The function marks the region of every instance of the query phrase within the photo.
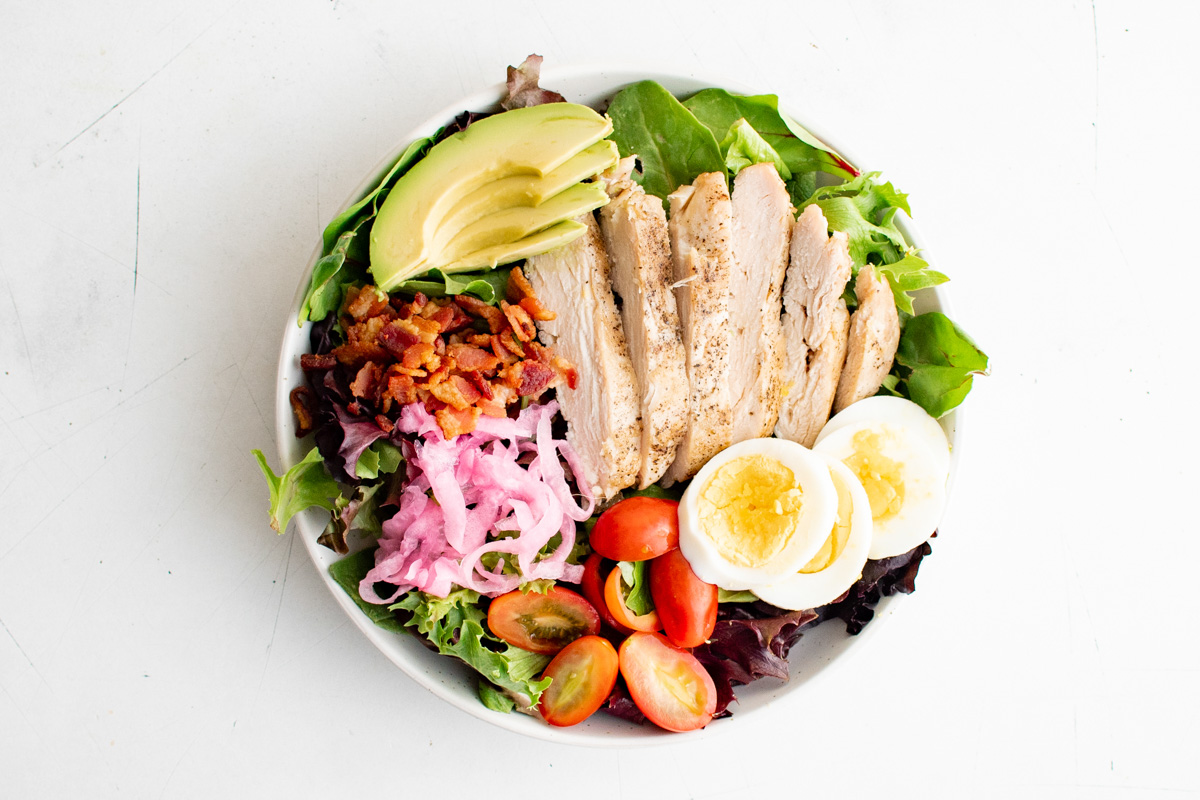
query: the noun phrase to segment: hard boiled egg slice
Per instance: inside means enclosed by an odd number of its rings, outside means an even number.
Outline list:
[[[879,417],[864,415],[862,420],[846,422],[819,438],[813,449],[833,456],[846,465],[864,487],[872,510],[873,534],[869,557],[876,559],[902,554],[924,542],[936,529],[945,505],[949,461],[947,439],[939,426],[913,425],[886,411]]]
[[[830,456],[825,456],[838,496],[837,520],[818,554],[796,573],[767,586],[755,587],[752,591],[759,597],[777,607],[796,610],[814,608],[833,602],[861,577],[871,544],[873,524],[870,505],[864,488],[848,467]]]
[[[698,578],[728,590],[739,590],[769,583],[798,571],[821,549],[833,525],[837,508],[837,493],[825,461],[802,445],[782,439],[765,438],[742,441],[717,454],[699,471],[684,494],[679,508],[680,548]]]
[[[813,447],[834,432],[849,425],[875,421],[892,425],[914,428],[914,434],[929,445],[939,462],[939,469],[949,471],[950,450],[948,441],[940,423],[916,403],[901,397],[877,395],[859,401],[849,406],[829,420],[821,430]]]

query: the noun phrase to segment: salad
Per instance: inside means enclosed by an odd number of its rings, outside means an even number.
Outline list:
[[[319,542],[342,555],[329,572],[368,617],[476,670],[480,702],[495,712],[532,714],[555,726],[574,725],[599,712],[673,731],[695,730],[729,714],[736,687],[761,679],[788,680],[788,653],[811,627],[837,619],[854,635],[869,623],[882,596],[911,592],[944,506],[950,451],[938,420],[962,402],[988,357],[941,312],[916,313],[911,293],[947,281],[909,243],[895,220],[908,198],[873,172],[862,172],[778,110],[776,97],[707,89],[679,99],[651,80],[624,87],[602,110],[578,106],[539,85],[540,57],[532,56],[510,75],[500,111],[465,111],[435,135],[410,144],[374,189],[330,223],[299,314],[312,346],[300,359],[306,382],[291,391],[296,435],[313,443],[305,457],[280,475],[254,450],[270,490],[270,525],[282,534],[295,514],[316,506],[330,515]]]

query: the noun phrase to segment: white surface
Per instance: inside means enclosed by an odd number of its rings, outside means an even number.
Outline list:
[[[300,2],[5,3],[0,35],[0,503],[0,795],[18,797],[350,796],[367,790],[436,797],[481,789],[497,799],[568,788],[575,797],[739,798],[774,793],[886,797],[1180,797],[1198,794],[1200,667],[1191,581],[1200,548],[1189,502],[1197,480],[1190,298],[1199,288],[1190,241],[1200,210],[1195,194],[1199,8],[1192,3],[1008,3],[646,4]],[[299,273],[325,220],[401,133],[455,97],[483,88],[531,51],[556,64],[636,59],[670,71],[713,73],[779,93],[911,195],[916,219],[952,280],[956,318],[992,356],[993,372],[970,396],[966,450],[942,536],[910,596],[861,656],[824,682],[822,695],[768,707],[755,731],[650,749],[595,752],[521,738],[455,710],[398,672],[345,618],[292,536],[275,537],[265,523],[266,491],[248,449],[273,450],[272,400],[278,336]]]

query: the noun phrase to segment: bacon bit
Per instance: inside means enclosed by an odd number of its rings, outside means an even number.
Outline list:
[[[312,407],[314,400],[314,393],[306,386],[300,386],[291,391],[289,398],[293,413],[295,426],[294,427],[296,437],[301,438],[311,433],[314,427],[314,417],[312,411]]]
[[[465,337],[464,341],[469,344],[486,349],[491,347],[492,343],[492,336],[488,334],[473,334]]]
[[[384,403],[393,400],[403,405],[416,402],[418,398],[415,382],[411,376],[399,371],[394,365],[387,371],[387,388],[384,393]]]
[[[416,292],[412,300],[409,305],[411,309],[418,311],[424,307],[428,303],[429,299],[426,295],[420,292]]]
[[[483,415],[496,418],[503,418],[507,416],[507,409],[505,405],[493,400],[481,399],[476,405],[481,411]]]
[[[389,418],[382,414],[375,415],[375,421],[382,431],[389,434],[394,430],[395,425]]]
[[[553,362],[554,367],[562,377],[569,389],[574,390],[577,388],[578,380],[578,372],[574,366],[564,359],[559,357],[555,356]]]
[[[350,385],[352,395],[361,399],[373,400],[377,397],[380,390],[380,382],[382,375],[382,370],[378,364],[369,361],[360,368],[355,378]]]
[[[382,298],[377,294],[374,286],[365,286],[360,289],[353,287],[348,288],[346,293],[345,308],[346,312],[357,321],[362,321],[368,318],[377,316],[389,305],[386,295]]]
[[[444,355],[446,351],[446,344],[445,340],[440,337],[434,341],[435,352],[440,356]]]
[[[356,342],[340,346],[331,351],[338,361],[345,366],[356,370],[367,361],[385,361],[388,357],[387,351],[375,344],[362,343]]]
[[[467,314],[457,304],[448,304],[439,308],[430,318],[438,323],[443,334],[457,332],[469,326],[473,318]]]
[[[413,316],[409,321],[417,330],[420,340],[431,345],[439,336],[441,332],[440,327],[437,322],[418,316]]]
[[[453,357],[459,369],[465,372],[475,372],[495,370],[500,364],[500,360],[494,355],[476,346],[463,344],[451,344],[447,350],[449,356]]]
[[[495,396],[492,386],[479,372],[467,372],[467,377],[478,390],[483,398],[489,400],[493,400]]]
[[[519,306],[527,312],[534,320],[541,321],[555,320],[557,316],[555,312],[545,309],[535,297],[525,297],[520,300]]]
[[[557,376],[554,370],[536,361],[527,360],[515,366],[514,369],[519,369],[518,375],[519,381],[517,388],[518,395],[522,397],[535,397],[543,392],[551,386]]]
[[[519,360],[519,355],[505,346],[504,338],[499,335],[491,335],[490,340],[491,348],[504,365],[508,366]]]
[[[501,332],[505,325],[505,315],[501,310],[469,295],[456,295],[453,300],[458,306],[468,313],[484,319],[488,324],[490,332],[494,334]]]
[[[402,358],[407,349],[421,341],[418,330],[412,322],[406,319],[400,319],[392,322],[380,331],[377,338],[380,345],[396,358]]]
[[[433,359],[438,359],[433,345],[421,342],[413,345],[404,351],[401,361],[401,367],[408,369],[417,369],[426,365]],[[431,368],[436,369],[436,365]]]
[[[347,409],[350,414],[356,416],[361,416],[365,412],[363,407],[356,399],[347,404]]]
[[[330,354],[309,354],[308,353],[300,355],[300,367],[306,372],[325,370],[331,369],[337,365],[338,361],[334,355]]]
[[[430,388],[431,393],[438,399],[459,410],[467,409],[475,404],[482,396],[478,389],[462,376],[456,375],[449,375],[447,379]]]
[[[460,434],[469,433],[475,430],[480,411],[477,406],[465,409],[444,408],[434,411],[434,415],[439,424],[445,437],[449,439]]]
[[[501,300],[500,306],[503,313],[510,324],[517,338],[524,342],[531,342],[536,336],[536,326],[527,311],[518,305],[513,305]]]

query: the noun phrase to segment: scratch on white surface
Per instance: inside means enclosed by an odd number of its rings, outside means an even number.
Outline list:
[[[18,331],[25,354],[25,358],[29,367],[31,380],[35,385],[37,384],[33,360],[30,353],[28,342],[13,288],[5,274],[4,279],[5,284],[8,289],[8,294],[13,312],[13,317],[16,321]]]
[[[183,761],[196,743],[197,739],[193,737],[181,754],[168,774],[159,793],[159,797],[164,797],[174,775]]]
[[[258,687],[256,691],[256,701],[264,684],[270,661],[278,626],[279,619],[282,613],[282,606],[291,565],[291,559],[296,537],[292,535],[289,539],[285,558],[283,576],[271,635],[266,648],[266,654]]]
[[[102,121],[109,115],[132,97],[172,64],[177,59],[190,48],[225,16],[221,14],[163,64],[144,80],[81,130],[70,138],[47,158],[33,164],[35,168],[39,167],[55,158],[72,144]]]
[[[0,626],[4,631],[44,685],[49,690],[50,688],[43,675],[28,655],[2,619],[0,619]]]

